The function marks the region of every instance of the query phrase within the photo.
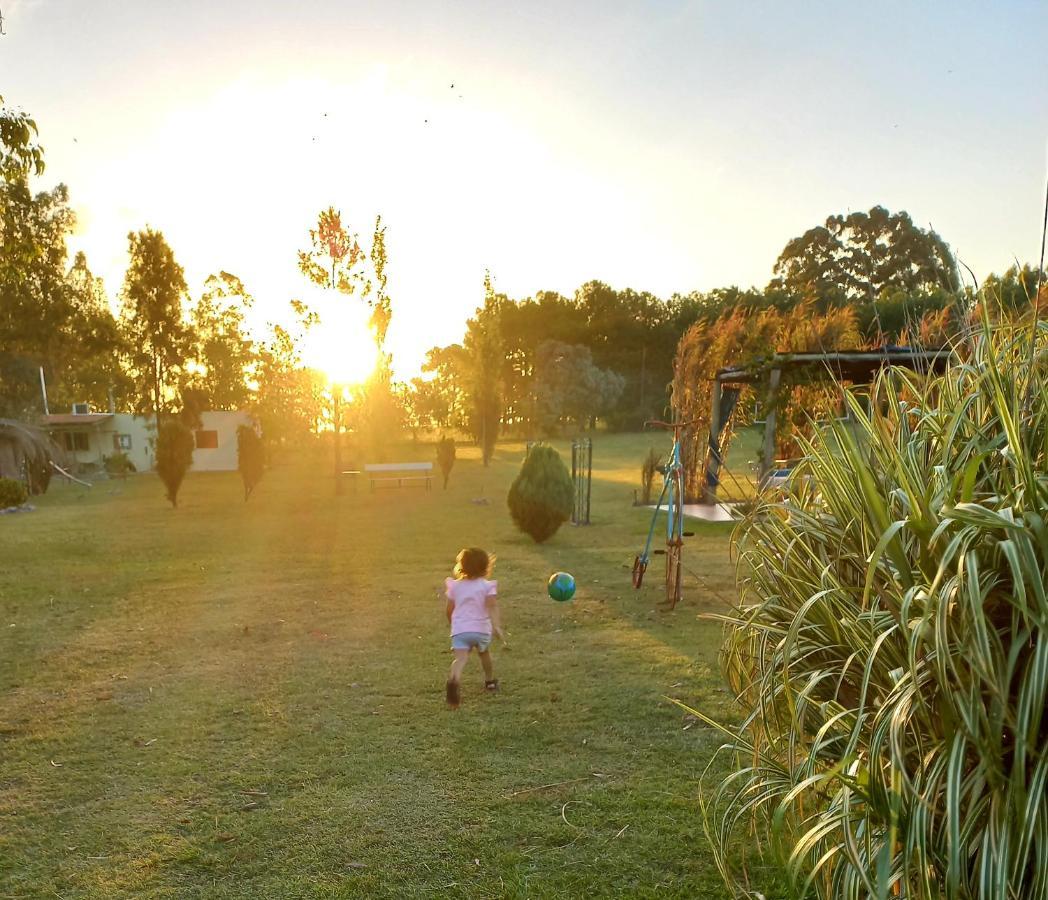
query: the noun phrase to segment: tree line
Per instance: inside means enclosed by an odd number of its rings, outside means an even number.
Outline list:
[[[462,341],[428,351],[421,377],[397,384],[384,342],[394,308],[387,290],[385,226],[377,219],[369,241],[359,238],[332,207],[320,213],[297,268],[333,302],[366,303],[379,362],[368,383],[350,388],[334,386],[303,357],[303,336],[324,325],[325,312],[292,299],[286,323],[272,323],[258,336],[249,333],[243,317],[254,301],[248,288],[237,275],[221,270],[209,276],[198,296],[191,295],[181,266],[161,231],[147,227],[128,235],[128,268],[114,305],[82,253],[69,258],[68,240],[76,224],[65,185],[33,193],[29,179],[44,170],[33,119],[0,104],[0,230],[0,416],[34,419],[41,411],[39,371],[43,369],[52,406],[61,410],[80,400],[104,409],[110,402],[160,419],[211,409],[249,409],[259,418],[270,448],[299,442],[333,428],[353,430],[369,454],[403,428],[467,434],[483,447],[486,461],[500,433],[534,437],[594,427],[599,420],[611,429],[636,429],[648,418],[668,416],[682,336],[697,367],[676,378],[700,378],[736,334],[745,334],[753,317],[766,317],[749,342],[775,331],[771,323],[844,315],[849,325],[835,336],[834,343],[874,346],[921,338],[926,344],[937,339],[963,287],[949,247],[938,234],[882,207],[835,217],[787,242],[764,289],[729,287],[663,297],[589,280],[569,297],[548,290],[517,300],[497,290],[491,274],[484,277],[482,302],[466,325]],[[1037,271],[1027,266],[989,277],[987,284],[1007,307],[1020,308],[1036,288]]]
[[[465,431],[484,445],[499,431],[531,436],[593,426],[599,418],[611,429],[636,429],[647,419],[670,416],[672,406],[707,416],[685,400],[686,384],[709,379],[719,367],[759,351],[874,347],[910,342],[941,345],[946,339],[954,310],[974,297],[974,285],[964,286],[949,247],[936,232],[916,226],[907,213],[878,208],[834,217],[786,243],[774,266],[773,277],[764,289],[730,287],[670,296],[666,301],[649,293],[615,289],[599,281],[586,282],[570,298],[548,290],[518,301],[496,291],[487,276],[484,303],[467,323],[463,342],[429,350],[421,377],[412,380],[410,409],[416,425]],[[1036,268],[1014,266],[1003,275],[991,275],[983,285],[1009,310],[1028,306],[1038,281]]]
[[[82,252],[70,259],[68,243],[76,224],[66,185],[34,192],[29,179],[44,172],[44,154],[36,139],[36,123],[26,113],[3,106],[0,98],[0,407],[0,416],[35,421],[42,411],[41,370],[51,410],[68,410],[74,402],[87,402],[100,410],[112,405],[152,417],[155,422],[177,417],[192,422],[200,411],[250,409],[259,419],[270,443],[279,445],[315,434],[330,417],[330,393],[321,374],[309,368],[302,358],[302,334],[320,323],[320,315],[296,300],[289,305],[290,324],[270,323],[259,338],[248,332],[244,317],[255,301],[241,278],[223,270],[208,276],[199,295],[191,295],[182,266],[161,231],[148,227],[128,234],[128,268],[114,305]],[[385,293],[385,235],[378,224],[369,252],[369,268],[365,274],[356,264],[344,266],[353,287],[368,295],[374,324],[383,342],[391,307]],[[310,266],[324,237],[311,232],[312,247],[300,253],[299,268],[312,280],[317,280]],[[334,211],[319,216],[321,230]],[[353,237],[356,254],[362,253],[359,240]]]
[[[26,172],[8,170],[0,184],[0,225],[4,244],[0,262],[0,416],[33,419],[42,411],[40,369],[44,374],[50,408],[68,410],[73,402],[88,402],[101,409],[114,405],[160,419],[176,412],[256,407],[283,423],[283,429],[312,429],[318,418],[318,387],[296,358],[296,341],[286,328],[274,324],[260,341],[248,334],[243,317],[254,301],[240,278],[223,270],[208,277],[199,296],[191,297],[183,270],[162,232],[147,227],[128,235],[128,266],[115,313],[100,279],[94,275],[83,252],[69,260],[68,240],[76,224],[66,186],[32,193]]]

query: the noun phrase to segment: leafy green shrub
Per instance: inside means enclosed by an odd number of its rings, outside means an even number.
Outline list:
[[[252,426],[242,425],[237,428],[237,441],[238,469],[241,475],[244,488],[245,503],[264,475],[265,467],[265,449],[263,440]]]
[[[443,475],[443,488],[447,488],[450,473],[454,465],[456,458],[456,447],[454,439],[449,437],[442,437],[437,444],[436,453],[439,466]]]
[[[530,535],[536,542],[541,543],[550,538],[571,515],[573,502],[573,486],[569,471],[554,448],[544,445],[533,446],[524,462],[520,472],[512,484],[508,496],[508,505],[513,519],[518,529]]]
[[[643,462],[641,474],[641,496],[640,500],[641,504],[646,506],[652,503],[653,486],[655,477],[661,463],[661,456],[656,452],[654,448],[650,448],[648,453]]]
[[[192,431],[180,421],[171,419],[164,422],[159,426],[156,447],[156,470],[166,488],[166,495],[172,506],[177,507],[177,496],[184,477],[191,465],[194,446],[194,439]]]
[[[21,481],[7,478],[0,478],[0,509],[4,509],[10,507],[15,507],[23,505],[28,500],[28,492],[25,486]]]
[[[116,452],[104,458],[104,468],[107,473],[119,477],[126,477],[127,473],[135,471],[135,467],[126,453],[122,452]]]
[[[1037,329],[1038,348],[1030,324],[980,333],[958,349],[958,361],[940,376],[885,372],[872,387],[870,409],[850,397],[854,429],[837,425],[812,437],[784,498],[763,497],[739,538],[741,605],[730,618],[724,657],[726,674],[744,709],[743,724],[726,730],[737,757],[733,776],[711,764],[703,800],[705,825],[727,882],[742,891],[728,858],[737,825],[750,822],[780,850],[799,897],[1048,898],[1048,327]]]

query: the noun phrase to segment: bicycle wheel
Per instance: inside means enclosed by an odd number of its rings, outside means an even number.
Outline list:
[[[643,577],[647,567],[647,561],[642,559],[640,556],[636,556],[635,559],[632,572],[632,584],[635,589],[639,589],[642,585]]]
[[[673,492],[677,500],[668,511],[669,516],[667,548],[666,583],[666,601],[669,608],[673,609],[680,600],[682,595],[683,499],[683,475],[679,471],[674,474]]]
[[[669,609],[673,609],[681,598],[682,576],[682,567],[681,563],[682,549],[678,539],[668,546],[666,556],[667,561],[666,570],[666,602]]]

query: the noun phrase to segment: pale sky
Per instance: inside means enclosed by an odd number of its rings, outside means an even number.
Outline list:
[[[37,118],[48,164],[40,187],[66,182],[81,224],[75,241],[115,298],[123,281],[127,232],[148,224],[165,232],[197,296],[207,274],[223,269],[238,274],[258,299],[258,319],[285,319],[288,299],[308,294],[295,262],[318,210],[333,204],[364,238],[380,212],[387,225],[394,316],[390,340],[398,373],[410,377],[428,347],[460,339],[465,319],[481,301],[484,268],[492,270],[499,289],[518,298],[546,288],[569,294],[589,278],[659,294],[765,284],[782,245],[830,214],[882,204],[935,228],[979,277],[1036,257],[1039,247],[1048,133],[1048,2],[885,2],[475,2],[310,0],[158,3],[56,0],[0,0],[6,35],[0,38],[0,93]]]

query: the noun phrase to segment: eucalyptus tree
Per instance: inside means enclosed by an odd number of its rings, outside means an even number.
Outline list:
[[[880,205],[868,211],[829,216],[823,225],[812,228],[788,242],[775,263],[773,287],[782,286],[807,299],[839,298],[841,302],[875,300],[884,290],[901,289],[910,292],[938,289],[955,292],[960,286],[956,263],[948,245],[934,230],[919,228],[904,210],[893,214]]]
[[[467,325],[464,348],[469,367],[468,394],[470,402],[471,430],[481,445],[483,465],[487,466],[494,451],[503,410],[503,386],[502,369],[504,354],[499,315],[500,305],[506,302],[505,298],[496,295],[490,273],[485,273],[484,285],[485,301]]]
[[[5,179],[22,177],[31,174],[42,175],[45,166],[43,149],[36,139],[38,130],[35,120],[24,111],[4,105],[4,98],[0,95],[0,174]]]
[[[186,283],[184,273],[162,233],[148,228],[128,234],[130,263],[125,276],[122,299],[122,324],[127,340],[129,365],[135,381],[137,409],[151,413],[157,423],[169,411],[180,375],[192,353],[192,333],[185,317]]]
[[[241,280],[231,273],[222,271],[207,278],[202,295],[192,309],[191,320],[195,372],[187,378],[186,385],[201,392],[208,408],[218,410],[234,410],[242,408],[248,403],[251,393],[247,380],[257,360],[257,349],[245,328],[244,311],[252,307],[253,299]]]

